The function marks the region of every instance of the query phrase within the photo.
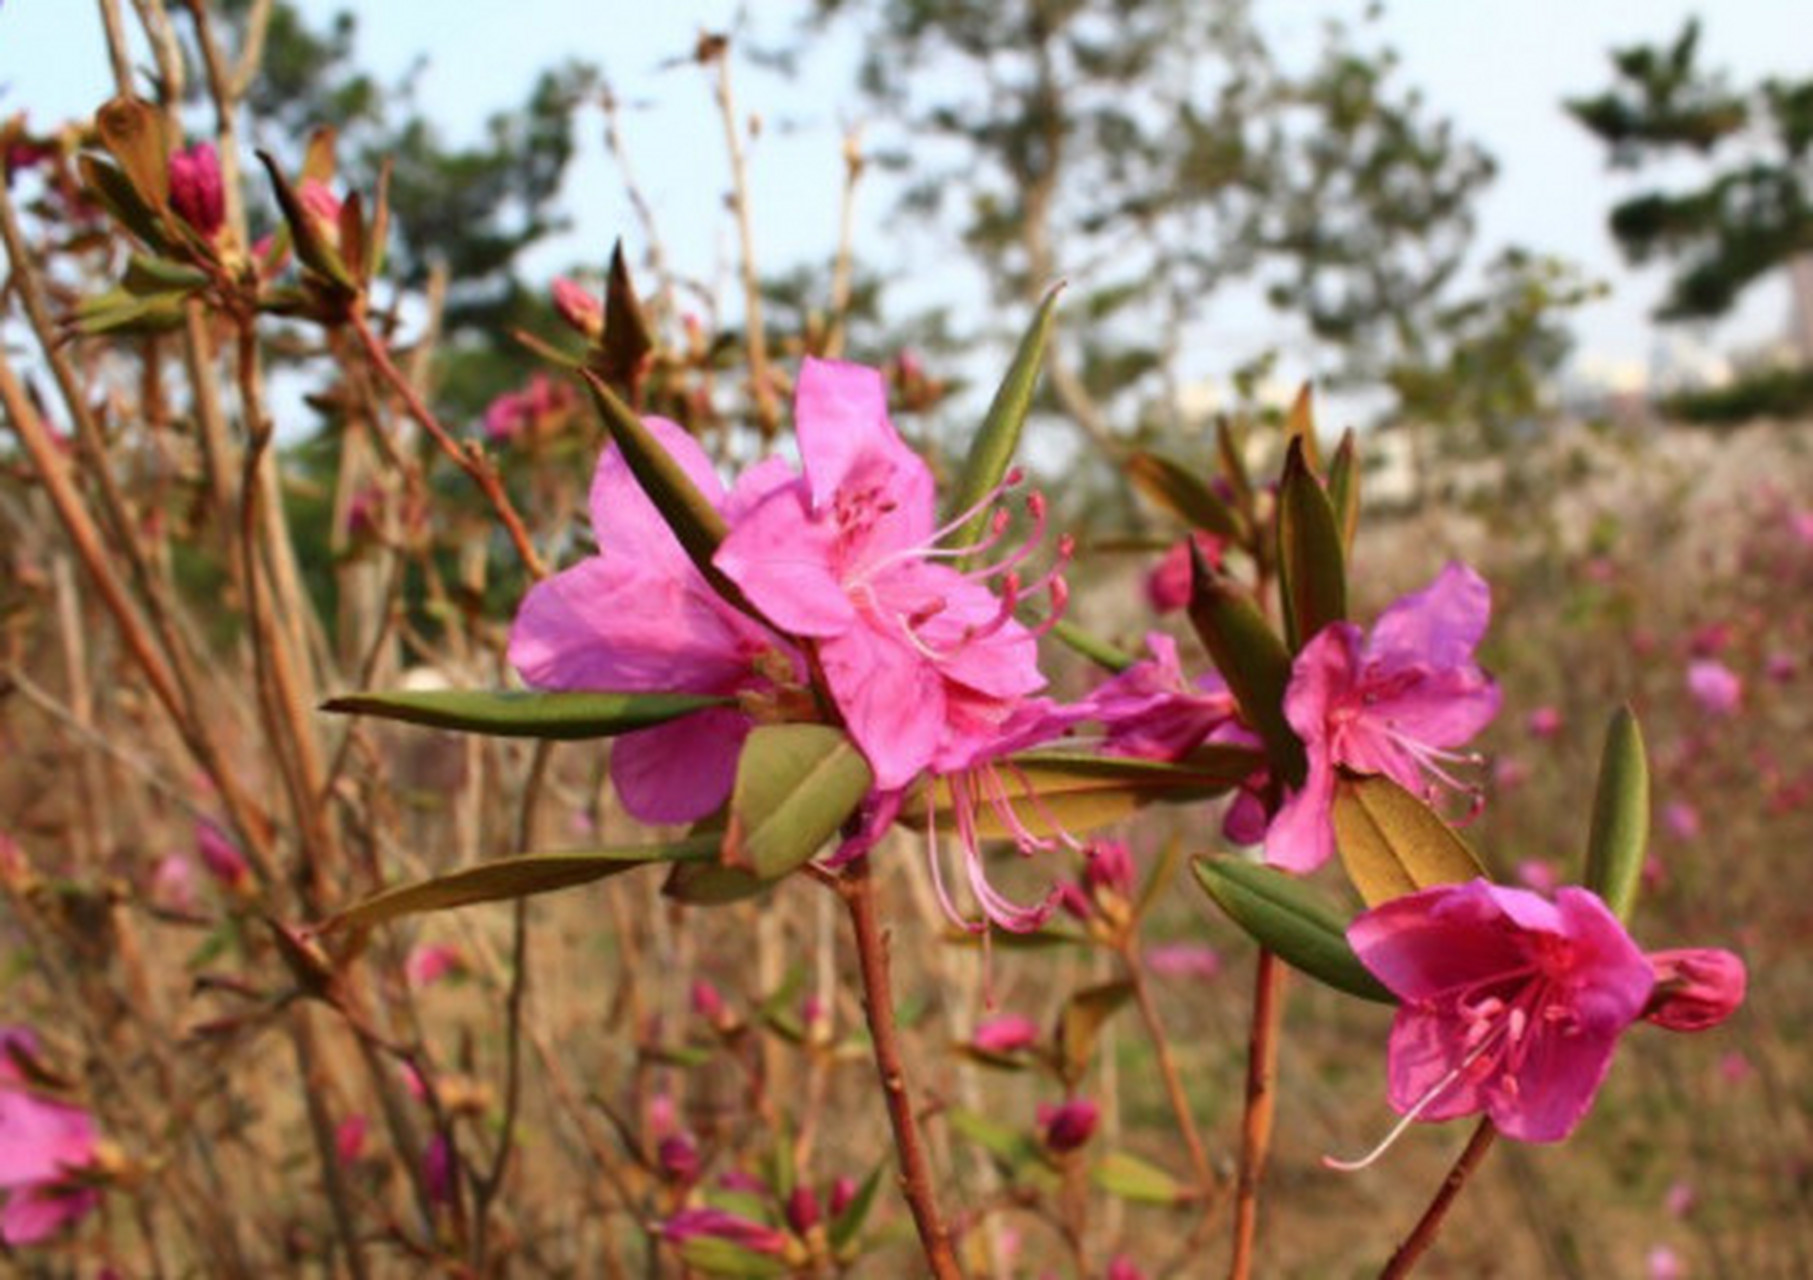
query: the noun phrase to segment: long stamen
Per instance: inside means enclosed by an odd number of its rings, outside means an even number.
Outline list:
[[[1324,1154],[1319,1161],[1325,1168],[1345,1172],[1355,1172],[1370,1166],[1383,1156],[1421,1115],[1431,1106],[1482,1056],[1494,1045],[1496,1037],[1488,1037],[1449,1072],[1428,1089],[1402,1116],[1386,1135],[1372,1150],[1355,1160],[1344,1160]]]

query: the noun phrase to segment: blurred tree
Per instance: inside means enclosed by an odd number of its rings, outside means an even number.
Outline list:
[[[1753,282],[1784,266],[1794,266],[1798,337],[1803,359],[1813,360],[1813,148],[1813,80],[1769,79],[1751,90],[1734,90],[1722,75],[1698,65],[1699,23],[1691,19],[1668,46],[1635,45],[1611,52],[1615,83],[1602,94],[1567,101],[1568,112],[1607,144],[1610,164],[1627,170],[1689,153],[1703,160],[1709,172],[1701,184],[1683,191],[1650,190],[1617,204],[1610,215],[1610,228],[1628,261],[1639,264],[1665,258],[1676,264],[1669,290],[1657,313],[1664,320],[1703,319],[1725,314]]]

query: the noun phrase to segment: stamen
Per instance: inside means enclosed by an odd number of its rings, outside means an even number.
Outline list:
[[[1421,1117],[1476,1061],[1487,1053],[1492,1041],[1487,1041],[1472,1051],[1454,1068],[1434,1084],[1411,1106],[1373,1149],[1357,1159],[1344,1160],[1328,1155],[1321,1156],[1320,1162],[1324,1167],[1340,1172],[1355,1172],[1368,1167],[1384,1155],[1413,1123]]]

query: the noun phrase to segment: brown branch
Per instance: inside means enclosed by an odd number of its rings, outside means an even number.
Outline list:
[[[1497,1134],[1496,1128],[1489,1118],[1480,1121],[1468,1143],[1420,1220],[1398,1248],[1380,1275],[1382,1280],[1391,1280],[1408,1275],[1423,1255],[1431,1246],[1450,1208],[1490,1149]]]
[[[1247,1280],[1251,1276],[1257,1224],[1259,1188],[1268,1156],[1274,1117],[1277,1047],[1282,1011],[1282,996],[1287,970],[1274,954],[1263,949],[1258,952],[1242,1131],[1242,1144],[1237,1182],[1235,1226],[1230,1280]]]
[[[822,353],[829,358],[839,358],[843,355],[854,274],[854,216],[856,192],[866,163],[861,147],[861,127],[853,126],[845,132],[842,153],[845,169],[840,205],[839,233],[830,289],[830,323]]]
[[[748,186],[746,160],[733,96],[729,51],[727,41],[713,55],[718,68],[713,93],[723,122],[732,180],[731,205],[738,228],[745,313],[745,343],[758,422],[765,436],[771,436],[780,423],[780,409],[769,364],[761,298],[761,283],[756,260],[750,195]]]
[[[911,1211],[928,1266],[936,1280],[961,1280],[961,1273],[947,1227],[938,1208],[932,1174],[919,1131],[905,1075],[889,975],[888,940],[878,921],[868,858],[858,858],[843,873],[836,886],[852,923],[862,987],[862,1001],[893,1134],[900,1170],[900,1186]]]
[[[1136,940],[1130,935],[1122,946],[1121,952],[1138,1010],[1152,1044],[1167,1097],[1187,1149],[1198,1193],[1202,1200],[1206,1218],[1218,1204],[1217,1183],[1189,1103],[1168,1037],[1164,1030],[1138,954]]]

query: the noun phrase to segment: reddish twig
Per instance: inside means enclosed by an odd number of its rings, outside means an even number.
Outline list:
[[[1431,1246],[1450,1208],[1493,1144],[1497,1131],[1490,1119],[1482,1119],[1463,1151],[1419,1221],[1395,1252],[1380,1275],[1382,1280],[1389,1280],[1408,1275],[1423,1255]]]
[[[1120,950],[1137,1007],[1153,1048],[1168,1101],[1187,1149],[1198,1194],[1203,1202],[1205,1217],[1212,1212],[1218,1200],[1216,1180],[1190,1106],[1168,1037],[1164,1030],[1139,957],[1136,939],[1130,935]]]
[[[1252,1269],[1258,1210],[1258,1193],[1270,1144],[1274,1113],[1277,1047],[1286,969],[1273,953],[1262,949],[1258,952],[1242,1132],[1242,1143],[1237,1185],[1233,1253],[1229,1273],[1232,1280],[1248,1280]]]

